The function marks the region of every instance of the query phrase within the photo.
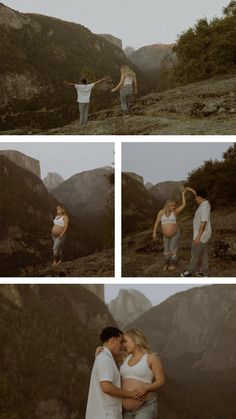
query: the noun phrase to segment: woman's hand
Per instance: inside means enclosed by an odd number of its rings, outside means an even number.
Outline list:
[[[102,346],[98,346],[95,351],[95,357],[97,357],[104,349],[104,347]]]
[[[140,384],[132,393],[132,395],[134,399],[139,399],[144,397],[142,396],[144,396],[148,393],[149,389],[149,385],[144,383],[142,384]]]
[[[116,92],[116,88],[114,88],[110,91],[113,93]]]

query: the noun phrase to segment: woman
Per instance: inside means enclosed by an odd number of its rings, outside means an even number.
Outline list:
[[[120,98],[122,111],[125,113],[129,113],[129,99],[133,94],[137,94],[137,82],[135,73],[126,65],[121,66],[121,77],[119,82],[117,86],[112,89],[111,92],[115,92],[120,89]]]
[[[132,398],[128,398],[122,400],[123,408],[123,419],[157,419],[158,412],[155,391],[164,384],[165,380],[163,371],[160,359],[152,353],[144,335],[139,329],[128,329],[123,336],[123,342],[124,350],[119,361],[121,364],[120,368],[121,382],[122,389],[127,391],[132,392]],[[96,356],[104,348],[99,346],[96,350]]]
[[[122,382],[122,389],[133,392],[133,399],[123,399],[123,419],[156,419],[158,414],[157,407],[157,403],[155,391],[164,384],[165,380],[163,371],[160,359],[156,355],[152,353],[144,335],[139,329],[130,329],[125,332],[123,337],[125,350],[128,355],[121,366],[120,371]]]
[[[180,235],[180,231],[177,225],[177,216],[184,209],[186,205],[186,201],[185,197],[186,189],[181,191],[182,195],[182,203],[178,208],[175,201],[169,200],[165,204],[164,208],[159,211],[154,227],[153,234],[154,241],[157,237],[157,230],[160,223],[162,228],[164,251],[165,265],[163,269],[164,271],[168,270],[173,272],[176,268],[177,262],[178,260],[177,255],[179,244]]]
[[[62,261],[62,250],[66,236],[66,232],[68,228],[69,223],[69,219],[65,209],[62,205],[58,205],[56,208],[57,212],[57,214],[54,220],[54,224],[51,232],[51,236],[53,241],[53,256],[54,254],[53,266],[60,264]]]

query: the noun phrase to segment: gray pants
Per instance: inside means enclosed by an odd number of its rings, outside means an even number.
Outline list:
[[[199,245],[195,245],[192,241],[191,257],[190,264],[188,269],[191,274],[195,273],[197,268],[198,263],[200,262],[201,264],[200,272],[205,275],[208,275],[208,245],[209,241],[205,243],[200,243]]]
[[[166,265],[169,265],[167,264],[171,263],[171,265],[176,265],[178,260],[177,253],[179,247],[180,235],[180,231],[178,228],[176,232],[172,237],[167,237],[163,235],[164,255]]]
[[[80,120],[80,125],[83,125],[87,123],[88,119],[89,109],[90,103],[79,103]]]
[[[123,112],[128,112],[130,107],[129,104],[129,99],[133,94],[133,87],[131,86],[123,86],[120,90],[120,95],[121,107]]]
[[[143,404],[136,410],[132,411],[124,410],[123,415],[123,419],[157,419],[158,415],[158,411],[157,402],[156,398],[154,398],[149,401],[148,401]]]
[[[62,237],[54,236],[53,234],[51,235],[53,242],[53,253],[55,258],[60,258],[62,257],[62,253],[63,247],[66,237],[64,234]]]

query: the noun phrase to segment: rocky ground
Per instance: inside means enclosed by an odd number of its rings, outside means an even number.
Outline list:
[[[92,114],[89,123],[84,127],[80,127],[78,120],[66,126],[42,131],[37,130],[21,129],[1,132],[1,134],[10,134],[68,135],[142,135],[227,135],[231,135],[236,134],[236,75],[228,75],[214,78],[204,81],[187,85],[159,93],[151,93],[145,96],[133,100],[132,107],[132,114],[128,117],[122,116],[119,106]]]
[[[128,235],[123,241],[123,256],[122,260],[123,272],[123,277],[179,277],[181,273],[187,268],[189,261],[191,249],[192,227],[192,219],[188,216],[184,215],[180,219],[179,225],[181,230],[181,239],[179,253],[179,263],[175,273],[163,272],[163,254],[162,239],[160,233],[157,241],[152,241],[152,229]],[[210,269],[209,276],[214,277],[236,277],[236,207],[212,211],[212,222],[213,234],[209,249],[209,263]]]
[[[107,251],[100,252],[84,257],[70,261],[66,262],[66,261],[55,267],[53,267],[50,263],[43,267],[30,268],[26,270],[21,272],[20,276],[41,277],[114,277],[114,255],[113,250],[105,250]]]

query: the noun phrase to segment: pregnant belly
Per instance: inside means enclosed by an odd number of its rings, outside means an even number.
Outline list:
[[[132,391],[137,388],[140,384],[142,384],[144,383],[140,381],[135,379],[125,379],[123,380],[122,381],[122,389],[128,391]],[[136,409],[142,405],[143,401],[131,399],[123,399],[122,401],[123,407],[127,410],[131,411],[135,409]]]
[[[177,224],[164,224],[163,226],[162,224],[162,229],[163,235],[170,238],[171,237],[176,233],[177,229]]]
[[[52,234],[55,236],[59,236],[62,232],[64,229],[63,227],[58,225],[54,225],[52,229]]]

